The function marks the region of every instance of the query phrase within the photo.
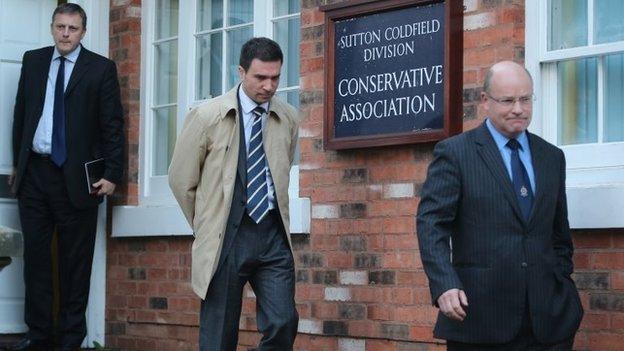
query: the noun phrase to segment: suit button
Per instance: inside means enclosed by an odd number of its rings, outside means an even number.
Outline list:
[[[522,262],[521,265],[522,268],[525,268],[529,265],[525,262]]]
[[[241,206],[245,206],[246,204],[245,200],[241,200],[240,203]]]

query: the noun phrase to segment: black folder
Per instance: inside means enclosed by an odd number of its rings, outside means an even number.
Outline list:
[[[84,165],[88,192],[91,194],[97,192],[98,188],[95,188],[91,185],[99,181],[103,177],[105,168],[105,163],[104,158],[100,158],[95,160],[87,162]]]

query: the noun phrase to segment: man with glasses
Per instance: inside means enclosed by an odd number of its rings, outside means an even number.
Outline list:
[[[417,219],[417,229],[422,260],[428,277],[433,302],[440,310],[434,332],[435,337],[447,340],[447,350],[570,350],[583,313],[577,290],[570,276],[573,270],[572,256],[573,248],[568,224],[565,188],[565,159],[561,150],[527,131],[532,116],[533,82],[525,68],[513,62],[503,61],[492,66],[486,76],[480,102],[488,119],[479,127],[438,143],[422,190]]]

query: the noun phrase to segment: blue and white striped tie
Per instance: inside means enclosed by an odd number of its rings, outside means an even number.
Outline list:
[[[258,106],[253,110],[253,122],[247,160],[247,207],[248,215],[258,224],[269,211],[268,188],[266,173],[266,161],[262,138],[262,117],[265,112],[264,107]]]

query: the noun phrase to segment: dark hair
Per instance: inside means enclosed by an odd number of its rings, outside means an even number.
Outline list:
[[[240,55],[239,64],[246,72],[249,68],[253,59],[258,59],[265,62],[272,62],[279,61],[283,64],[283,54],[278,44],[273,40],[263,37],[256,37],[247,41],[242,47]]]
[[[86,29],[87,25],[87,17],[85,12],[82,7],[77,4],[73,3],[65,3],[58,5],[54,11],[52,17],[52,22],[54,22],[55,16],[58,14],[74,14],[78,13],[82,20],[83,29]]]

